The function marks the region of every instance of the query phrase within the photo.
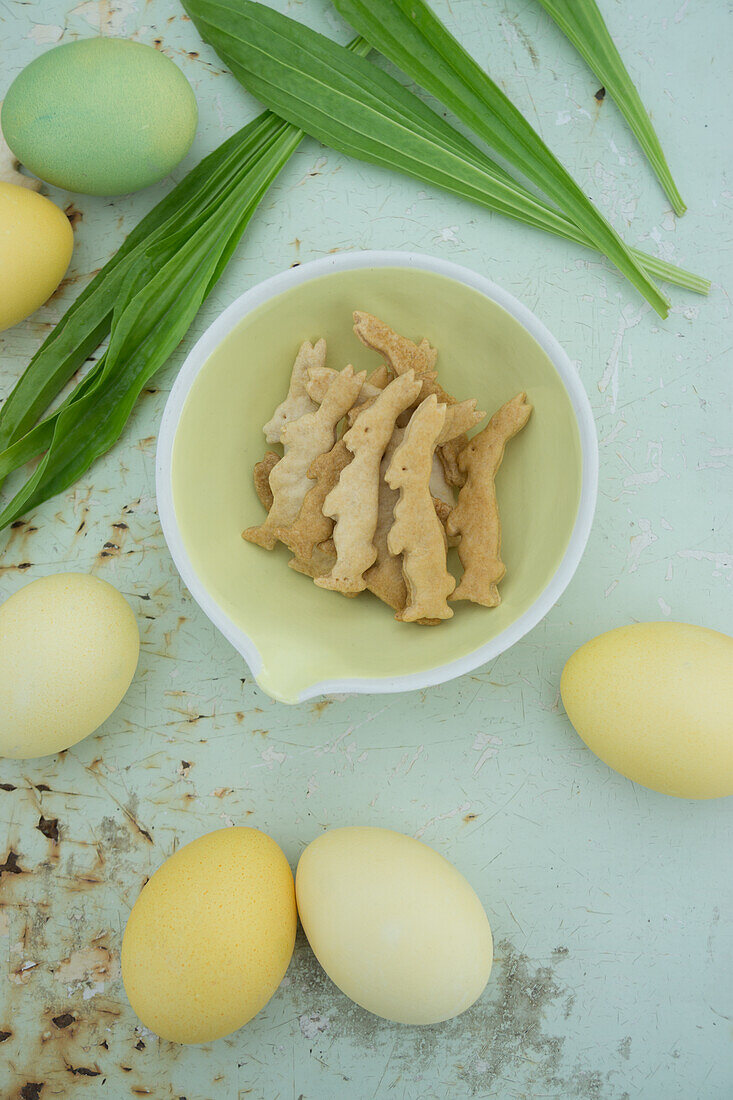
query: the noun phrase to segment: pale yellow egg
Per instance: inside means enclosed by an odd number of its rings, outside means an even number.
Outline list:
[[[583,645],[567,662],[561,678],[561,696],[569,718],[585,743],[607,764],[635,782],[659,792],[686,798],[706,799],[733,794],[733,638],[713,630],[677,622],[636,623],[606,632]]]
[[[312,949],[328,976],[347,996],[373,1014],[404,1024],[432,1024],[459,1015],[478,999],[487,984],[492,964],[493,944],[488,918],[475,892],[455,867],[427,845],[395,831],[370,827],[332,829],[316,839],[304,851],[297,867],[296,886],[299,915]]]
[[[37,310],[55,291],[67,270],[73,250],[73,234],[68,218],[57,206],[44,196],[28,188],[0,181],[0,332],[16,324]]]
[[[272,839],[254,828],[232,827],[209,833],[188,844],[168,858],[145,885],[130,914],[124,934],[121,959],[123,983],[131,1005],[143,1024],[161,1037],[179,1043],[202,1043],[222,1037],[243,1026],[264,1007],[282,981],[293,953],[297,921],[293,877],[284,853]]]
[[[111,584],[88,574],[65,573],[42,578],[28,584],[0,605],[0,756],[25,759],[52,754],[72,746],[97,729],[114,711],[130,686],[139,657],[139,634],[135,617],[127,601]]]

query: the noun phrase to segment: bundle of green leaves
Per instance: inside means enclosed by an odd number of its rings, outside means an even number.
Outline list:
[[[141,390],[182,340],[201,305],[221,275],[261,199],[306,133],[349,155],[402,172],[495,211],[596,250],[607,256],[663,317],[669,304],[652,280],[654,276],[705,294],[710,287],[706,280],[625,245],[506,96],[451,35],[423,0],[334,0],[338,9],[364,36],[344,47],[253,0],[185,0],[185,5],[204,38],[214,47],[237,78],[270,108],[208,156],[144,218],[62,318],[33,359],[0,410],[0,482],[39,455],[37,467],[0,512],[0,530],[46,500],[71,486],[119,437]],[[399,82],[365,59],[373,45],[436,98],[549,198],[539,198]],[[58,408],[37,422],[108,334],[110,344]],[[577,22],[566,17],[564,29],[577,35]],[[567,6],[542,0],[548,10]]]

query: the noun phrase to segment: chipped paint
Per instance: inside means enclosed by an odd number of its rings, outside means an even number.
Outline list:
[[[125,35],[131,22],[137,11],[137,3],[133,0],[85,0],[68,11],[68,18],[78,17],[91,28],[101,34],[108,36],[120,36]]]
[[[63,35],[63,27],[53,24],[48,24],[34,23],[28,33],[28,37],[38,46],[52,45],[58,43]]]

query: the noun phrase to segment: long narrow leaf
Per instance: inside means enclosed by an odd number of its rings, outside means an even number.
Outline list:
[[[287,143],[294,151],[303,134],[266,110],[201,161],[134,229],[117,252],[70,307],[33,358],[11,393],[0,408],[0,485],[7,474],[45,449],[51,438],[60,409],[35,428],[30,428],[110,330],[114,306],[119,302],[120,290],[128,273],[156,240],[168,235],[175,228],[187,227],[191,233],[195,222],[201,215],[215,212],[216,206],[247,172],[251,160],[274,136],[291,139]],[[233,233],[211,277],[210,289],[218,279],[237,245],[238,237]],[[355,38],[346,49],[365,55],[371,49],[361,38]],[[75,388],[64,404],[64,408],[86,392],[83,385]]]
[[[394,167],[529,224],[593,245],[579,228],[530,193],[393,78],[362,59],[348,55],[342,47],[310,29],[253,0],[186,0],[185,6],[203,36],[213,46],[242,83],[274,111],[331,146],[365,160]],[[625,274],[662,316],[666,316],[668,303],[657,287],[625,250],[619,260]]]
[[[611,260],[645,295],[651,282],[645,272],[639,279],[640,264],[612,227],[586,196],[515,106],[451,34],[423,0],[333,0],[337,9],[366,40],[448,108],[493,149],[547,195],[582,232],[585,239]]]
[[[246,126],[203,160],[133,229],[117,252],[77,298],[47,338],[0,409],[0,450],[13,442],[30,427],[109,332],[113,308],[124,280],[137,255],[161,234],[168,231],[166,227],[172,216],[181,227],[218,198],[222,189],[232,182],[243,163],[268,133],[274,132],[282,123],[267,112]]]
[[[494,196],[487,196],[484,177],[478,191],[459,178],[451,183],[431,172],[432,160],[401,159],[400,133],[393,129],[392,138],[397,144],[383,148],[374,138],[374,132],[360,133],[358,143],[354,144],[354,128],[346,125],[325,136],[326,130],[345,121],[344,117],[333,117],[314,110],[311,101],[289,94],[290,72],[285,87],[262,79],[258,71],[248,71],[227,55],[227,64],[246,87],[258,85],[260,98],[277,109],[324,142],[370,162],[383,164],[446,188],[452,192],[588,247],[594,247],[576,225],[542,200],[538,200],[496,164],[398,83],[371,66],[362,66],[360,72],[361,85],[357,82],[339,104],[348,116],[353,96],[367,100],[378,111],[384,111],[396,125],[426,127],[442,148],[451,148],[461,160],[473,163],[484,175],[488,172],[494,182],[508,186],[511,195],[519,195],[524,211],[502,207]],[[632,247],[632,256],[647,273],[699,293],[708,293],[710,285],[707,280]],[[197,11],[199,28],[214,46],[218,34],[218,52],[224,56],[228,46],[232,55],[240,44],[222,32],[220,23],[213,26],[204,15],[204,5],[191,0]],[[336,51],[336,65],[342,65],[341,48],[329,42]],[[372,95],[363,80],[377,85],[377,95]],[[244,5],[239,2],[233,15],[235,20]],[[333,64],[326,76],[326,86],[333,75]],[[423,154],[431,158],[432,150],[423,148]],[[329,40],[316,36],[321,44]],[[348,59],[342,64],[350,67]]]
[[[0,483],[10,474],[48,449],[53,439],[56,424],[63,411],[86,394],[98,383],[104,368],[104,354],[94,365],[84,378],[55,410],[0,453]]]
[[[177,346],[210,289],[222,255],[229,247],[232,234],[239,236],[265,191],[301,137],[289,129],[277,140],[281,148],[274,150],[274,142],[264,150],[226,206],[218,207],[214,224],[204,219],[192,238],[185,229],[146,248],[151,269],[159,268],[153,278],[147,281],[144,263],[131,272],[121,290],[121,307],[116,316],[101,378],[92,390],[67,407],[57,419],[51,446],[30,481],[0,516],[0,528],[34,503],[67,487],[117,439],[143,386]],[[156,253],[163,254],[164,263],[156,263]]]
[[[578,51],[619,108],[646,155],[676,214],[684,215],[686,207],[673,178],[657,135],[639,94],[624,64],[595,0],[538,0],[555,21]]]
[[[0,530],[38,504],[73,484],[118,438],[143,387],[180,342],[238,240],[268,187],[301,141],[300,131],[276,119],[268,139],[248,161],[237,186],[205,216],[198,215],[193,233],[190,224],[145,246],[119,288],[109,348],[97,368],[97,377],[89,384],[85,378],[71,399],[52,417],[53,431],[48,450],[30,478],[0,514]],[[34,429],[39,435],[48,431],[43,424]]]

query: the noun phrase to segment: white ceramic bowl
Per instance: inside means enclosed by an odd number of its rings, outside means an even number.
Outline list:
[[[559,598],[575,572],[587,542],[595,508],[598,474],[598,459],[595,427],[589,402],[577,374],[562,348],[541,322],[514,297],[484,277],[458,265],[421,254],[367,251],[339,254],[289,269],[248,290],[229,306],[205,332],[189,354],[175,382],[164,412],[159,437],[156,470],[158,505],[164,534],[175,564],[197,603],[246,661],[261,686],[274,697],[287,702],[299,702],[330,692],[393,692],[425,688],[472,671],[492,659],[516,643],[544,617]],[[225,534],[212,531],[211,538],[218,544],[229,539],[228,560],[215,571],[203,569],[200,549],[186,533],[176,509],[173,468],[176,439],[189,395],[205,367],[216,360],[215,352],[238,326],[245,333],[254,311],[276,308],[271,300],[293,291],[304,295],[314,289],[304,286],[319,278],[341,272],[343,279],[357,279],[356,275],[344,276],[348,272],[373,273],[375,269],[402,269],[389,275],[406,289],[394,298],[409,298],[411,273],[426,272],[462,285],[466,295],[474,292],[466,317],[474,317],[479,300],[475,292],[487,299],[487,313],[506,330],[513,332],[517,346],[534,349],[550,384],[563,393],[576,436],[577,464],[577,509],[566,522],[554,569],[531,594],[531,602],[511,599],[511,565],[508,561],[507,588],[509,599],[502,607],[503,620],[494,612],[462,604],[450,624],[458,622],[459,615],[468,614],[467,623],[486,623],[486,637],[477,635],[474,624],[468,642],[455,627],[455,633],[442,635],[446,625],[435,628],[398,625],[400,648],[407,654],[406,645],[425,648],[425,658],[415,658],[401,669],[398,657],[386,669],[375,666],[360,674],[362,663],[343,674],[343,667],[336,671],[337,641],[307,668],[295,668],[299,661],[293,659],[288,673],[274,667],[273,660],[263,660],[264,645],[260,640],[257,628],[249,623],[246,600],[239,596],[239,604],[229,596],[220,578],[246,560],[249,569],[270,569],[272,555],[241,541],[238,534],[246,524],[260,522],[245,499],[246,493],[254,500],[251,490],[251,454],[236,487],[232,511],[236,513]],[[355,615],[346,605],[366,606],[367,610],[358,612],[365,624],[374,623],[377,633],[390,618],[390,611],[369,598],[382,618],[372,617],[371,605],[362,604],[363,597],[356,601],[344,601],[319,589],[283,566],[273,590],[273,607],[278,606],[275,591],[284,586],[290,594],[282,599],[297,600],[304,589],[287,589],[296,576],[299,583],[309,585],[315,599],[328,601],[329,616],[335,607],[336,625],[343,632],[337,616]],[[308,640],[308,612],[304,610],[295,628],[283,620],[281,636],[283,652],[292,647],[291,657],[312,643]],[[456,386],[456,397],[478,396],[480,406],[492,411],[522,385],[521,362],[512,375],[514,390],[498,391],[491,405],[477,389]],[[292,360],[277,364],[275,396],[285,390]],[[216,440],[201,440],[201,463],[217,461]],[[449,641],[446,650],[436,650],[420,639],[429,635]],[[255,459],[265,448],[258,427],[247,426],[247,432],[257,437]],[[258,426],[267,418],[274,399],[269,395],[259,414]],[[382,644],[375,635],[375,644],[363,651],[361,661],[368,666],[367,654]],[[273,583],[264,572],[261,578],[254,578],[254,588]],[[185,447],[199,446],[198,437],[189,430]],[[299,330],[298,340],[321,335],[306,328]],[[524,474],[526,480],[540,464],[535,456]],[[449,390],[455,378],[441,373],[440,378]],[[250,356],[242,354],[242,372],[247,372]],[[416,319],[408,335],[423,336],[423,328],[415,332]],[[359,350],[343,352],[358,361]],[[529,422],[537,421],[541,429],[539,409]],[[352,308],[370,308],[352,300]],[[240,558],[245,553],[264,557]],[[485,619],[471,619],[474,611]],[[527,343],[527,333],[538,346]],[[430,336],[429,317],[425,334]],[[294,301],[293,294],[282,301]],[[311,618],[311,639],[315,636]],[[413,275],[416,282],[425,276]],[[264,379],[261,373],[251,380]],[[343,618],[343,623],[359,620]],[[529,398],[535,404],[530,386]],[[531,536],[537,543],[537,530]],[[198,384],[196,394],[204,392]]]

